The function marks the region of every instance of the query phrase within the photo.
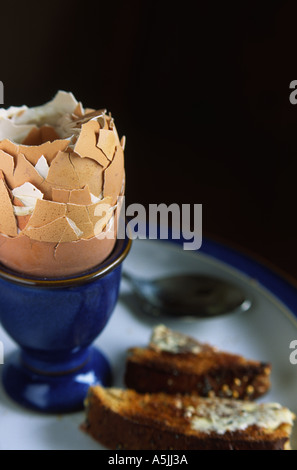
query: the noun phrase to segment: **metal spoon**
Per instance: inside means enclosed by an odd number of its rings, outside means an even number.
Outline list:
[[[241,289],[234,284],[224,280],[209,276],[200,274],[178,274],[151,280],[139,279],[124,271],[122,276],[130,285],[137,296],[141,301],[145,311],[155,316],[162,315],[174,317],[204,317],[217,316],[237,311],[245,311],[249,309],[251,305],[251,301]]]

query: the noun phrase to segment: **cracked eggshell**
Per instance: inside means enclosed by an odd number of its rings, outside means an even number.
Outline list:
[[[39,173],[42,178],[46,179],[49,170],[49,166],[44,156],[42,155],[38,160],[35,166],[36,171]]]
[[[43,199],[43,193],[30,183],[27,182],[22,185],[13,189],[12,194],[13,199],[12,199],[14,211],[17,221],[17,226],[20,231],[24,230],[26,226],[30,219],[36,205],[37,199]]]
[[[104,168],[109,164],[109,160],[101,149],[97,147],[98,137],[99,137],[100,125],[96,119],[93,119],[81,125],[81,131],[77,141],[74,147],[74,152],[78,154],[82,158],[90,158],[96,161],[100,165]]]
[[[78,240],[79,236],[67,219],[67,217],[63,216],[52,221],[44,225],[35,227],[28,223],[22,234],[29,236],[30,240],[34,240],[42,242],[48,242],[56,244],[66,241],[70,242]]]
[[[64,203],[68,203],[84,205],[88,205],[92,203],[92,197],[89,188],[87,184],[84,188],[80,189],[69,190],[54,188],[52,188],[52,200],[58,202]]]
[[[14,158],[8,153],[1,149],[0,150],[0,169],[4,174],[7,182],[10,187],[13,187],[14,179],[14,167],[15,169],[14,162]]]
[[[22,202],[23,206],[27,207],[31,207],[33,212],[34,208],[38,199],[43,199],[43,193],[39,190],[32,184],[30,182],[26,182],[20,186],[16,187],[11,191],[13,196],[17,198],[18,198],[18,200]]]
[[[59,136],[55,129],[52,126],[44,125],[39,128],[38,127],[34,127],[29,133],[23,141],[22,144],[25,145],[35,146],[40,145],[45,142],[53,141],[59,139]]]
[[[28,182],[41,189],[45,197],[51,199],[51,187],[30,162],[22,153],[18,153],[14,156],[0,149],[0,170],[2,170],[5,175],[6,180],[9,187],[12,190],[17,187],[22,185],[27,182]]]
[[[45,157],[48,164],[50,165],[53,159],[57,156],[58,152],[66,151],[69,145],[69,139],[60,139],[52,142],[46,142],[40,145],[35,146],[19,145],[18,147],[18,151],[24,154],[27,159],[31,164],[35,166],[41,156]]]
[[[61,203],[46,200],[42,199],[37,199],[35,207],[30,219],[27,229],[29,229],[32,227],[37,228],[48,224],[56,219],[60,218],[66,215],[66,205]]]
[[[16,217],[18,230],[20,231],[24,230],[31,217],[31,213],[21,200],[16,197],[13,197],[13,202],[15,217]]]
[[[86,206],[76,204],[68,203],[66,206],[66,214],[69,219],[74,223],[81,233],[80,237],[84,239],[88,239],[94,237],[94,228],[89,216],[89,214]]]
[[[9,237],[0,233],[0,257],[3,264],[16,271],[29,275],[47,278],[62,278],[80,274],[93,268],[103,262],[111,253],[114,247],[116,240],[117,220],[115,216],[109,229],[110,237],[101,238],[93,237],[89,239],[80,239],[69,242],[63,242],[57,243],[35,240],[21,233],[18,237]]]
[[[44,155],[49,165],[55,157],[59,151],[64,151],[68,148],[70,141],[69,139],[59,139],[52,142],[45,142],[39,145],[31,145],[17,144],[13,142],[8,139],[3,139],[5,140],[0,141],[0,149],[13,157],[17,156],[21,152],[31,164],[35,166],[42,155]]]
[[[43,183],[44,179],[37,171],[34,166],[30,163],[22,153],[20,153],[15,157],[15,167],[13,175],[13,181],[11,187],[14,188],[22,185],[27,182],[31,183],[35,186],[38,187]]]
[[[59,151],[57,155],[52,162],[50,166],[46,180],[47,183],[53,187],[61,189],[69,189],[67,190],[76,189],[80,189],[80,184],[78,176],[75,170],[73,165],[70,160],[70,154],[66,152]]]
[[[81,103],[77,102],[71,93],[59,92],[55,98],[44,106],[33,108],[14,108],[7,112],[0,109],[0,138],[0,190],[1,211],[0,219],[0,258],[2,263],[11,269],[28,274],[51,278],[67,276],[80,273],[99,264],[111,253],[116,241],[117,207],[117,196],[123,195],[125,178],[123,153],[124,141],[119,141],[113,118],[104,110],[84,109]],[[21,192],[24,185],[33,185],[43,195],[33,201]]]
[[[116,148],[115,154],[113,159],[109,166],[106,169],[104,175],[104,191],[103,193],[104,197],[110,196],[112,199],[112,204],[116,204],[117,198],[120,194],[122,189],[125,178],[124,165],[124,153],[120,144]]]
[[[0,149],[8,154],[9,154],[12,156],[14,156],[18,154],[18,145],[8,139],[5,139],[0,141]]]
[[[99,134],[97,145],[98,148],[103,151],[104,155],[105,154],[109,161],[112,161],[117,143],[115,134],[109,130],[104,129],[100,129]]]
[[[71,192],[69,194],[69,198],[68,202],[73,204],[88,205],[92,203],[92,195],[91,193],[88,185],[85,185],[82,189],[69,191]]]
[[[70,161],[77,176],[78,174],[79,188],[72,188],[75,189],[79,189],[85,187],[86,185],[89,187],[90,193],[97,197],[100,197],[103,187],[103,182],[104,176],[103,171],[103,167],[90,158],[83,158],[83,159],[74,153],[70,153]]]
[[[6,184],[4,175],[2,171],[0,173],[0,199],[1,203],[0,220],[0,230],[10,236],[15,237],[17,236],[17,222],[16,218],[14,214],[13,206],[10,192]]]

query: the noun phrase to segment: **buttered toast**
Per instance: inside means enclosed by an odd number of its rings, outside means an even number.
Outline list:
[[[290,434],[294,418],[294,414],[277,403],[259,403],[217,397],[211,398],[200,397],[196,395],[185,395],[160,393],[139,393],[131,389],[104,388],[99,385],[90,387],[86,401],[86,418],[83,429],[108,449],[139,450],[281,450],[290,449]]]
[[[130,348],[127,355],[124,379],[126,386],[139,392],[148,392],[153,393],[162,391],[168,393],[195,393],[201,396],[210,397],[215,396],[228,398],[252,400],[265,394],[270,389],[270,381],[271,367],[270,363],[247,359],[242,356],[219,350],[211,345],[200,342],[193,338],[179,332],[174,331],[163,325],[158,325],[153,330],[149,343],[147,347],[134,347]]]

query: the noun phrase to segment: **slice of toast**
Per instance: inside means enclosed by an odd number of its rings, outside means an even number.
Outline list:
[[[134,390],[113,388],[104,388],[99,385],[90,387],[86,401],[86,419],[83,429],[90,435],[108,449],[137,450],[289,450],[291,429],[295,416],[290,410],[276,403],[259,403],[230,399],[200,397],[196,395],[181,395],[165,394],[161,392],[152,394],[140,394]]]
[[[163,325],[159,325],[154,328],[148,347],[142,348],[138,347],[130,348],[127,355],[124,379],[126,386],[139,392],[148,392],[153,393],[161,391],[168,393],[196,393],[201,396],[214,396],[252,400],[265,394],[270,389],[270,379],[271,367],[270,363],[247,359],[242,356],[219,350],[208,344],[202,343],[188,336],[170,329]]]

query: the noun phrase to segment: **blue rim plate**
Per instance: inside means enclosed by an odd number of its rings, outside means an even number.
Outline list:
[[[297,338],[297,291],[293,283],[263,263],[252,257],[238,250],[204,237],[201,248],[195,252],[185,252],[181,249],[182,239],[166,241],[160,240],[135,240],[132,244],[131,250],[124,262],[124,268],[138,274],[150,277],[158,276],[171,268],[185,270],[189,267],[200,270],[206,269],[236,280],[249,289],[255,297],[255,303],[249,311],[210,319],[196,319],[192,321],[166,320],[168,326],[192,335],[199,340],[209,342],[220,348],[240,353],[247,357],[271,361],[273,368],[271,391],[262,401],[277,401],[297,412],[296,392],[297,388],[297,365],[290,364],[289,359],[290,350],[289,345],[290,341]],[[84,417],[83,412],[62,416],[53,416],[47,417],[26,411],[11,401],[0,387],[0,449],[60,449],[105,450],[79,429]],[[126,352],[129,347],[147,344],[153,326],[160,322],[160,318],[153,318],[140,313],[127,283],[123,282],[121,286],[121,296],[112,317],[95,345],[99,347],[109,360],[112,368],[115,386],[123,386],[123,376]],[[15,346],[2,330],[0,325],[0,338],[4,343],[5,354],[12,352]],[[297,425],[293,437],[293,448],[297,450]]]

